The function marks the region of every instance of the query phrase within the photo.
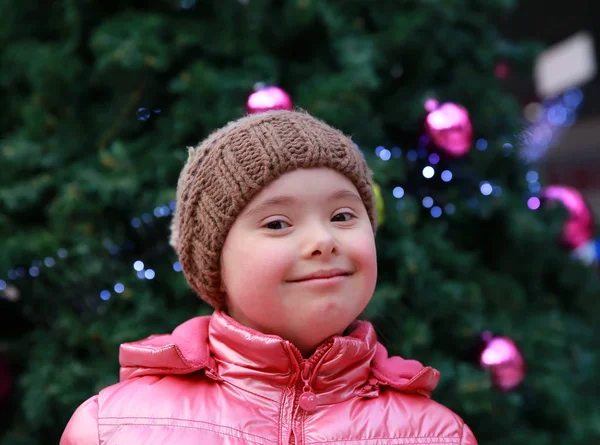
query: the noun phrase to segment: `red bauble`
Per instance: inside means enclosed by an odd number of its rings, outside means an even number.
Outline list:
[[[262,88],[256,91],[249,96],[247,102],[247,113],[252,114],[273,110],[293,110],[293,105],[290,97],[283,89],[273,86]]]
[[[556,201],[562,203],[566,209],[569,215],[563,227],[560,240],[564,244],[571,250],[576,249],[590,241],[593,237],[594,226],[592,212],[581,194],[574,188],[562,185],[554,185],[546,187],[543,191],[542,196],[546,201]]]
[[[430,99],[426,103],[426,108],[428,112],[426,119],[425,126],[428,135],[437,148],[440,153],[453,157],[461,157],[465,155],[470,151],[473,141],[473,132],[471,123],[468,112],[465,107],[452,103],[445,103],[439,106],[435,100]]]
[[[515,389],[523,382],[526,372],[525,361],[521,353],[514,342],[510,339],[506,337],[492,337],[491,333],[487,332],[482,336],[486,342],[485,348],[481,354],[480,360],[481,366],[489,370],[491,374],[493,384],[499,389],[505,391],[509,391]]]

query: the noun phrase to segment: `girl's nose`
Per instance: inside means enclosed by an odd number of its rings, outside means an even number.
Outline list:
[[[317,257],[315,256],[327,257],[337,252],[338,248],[335,238],[331,232],[323,228],[321,229],[311,229],[307,236],[307,241],[305,247],[305,257]]]

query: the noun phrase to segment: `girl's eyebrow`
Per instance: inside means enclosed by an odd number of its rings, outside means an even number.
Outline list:
[[[268,207],[275,206],[289,206],[298,202],[298,199],[292,196],[283,195],[279,195],[267,199],[261,202],[252,208],[244,212],[244,216],[249,216],[259,212]],[[327,197],[326,200],[337,200],[347,198],[361,202],[363,201],[357,194],[347,189],[339,189]]]

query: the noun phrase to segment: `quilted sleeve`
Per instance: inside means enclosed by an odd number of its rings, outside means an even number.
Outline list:
[[[461,445],[477,445],[477,441],[473,433],[469,427],[468,425],[464,424],[463,427],[462,437],[461,441]]]
[[[98,396],[94,396],[79,406],[72,416],[66,427],[60,440],[60,445],[99,445],[98,424]]]

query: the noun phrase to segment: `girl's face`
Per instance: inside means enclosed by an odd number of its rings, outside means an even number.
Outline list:
[[[324,340],[333,335],[340,335],[365,308],[375,289],[377,270],[374,235],[365,207],[356,188],[350,180],[336,171],[325,168],[295,170],[283,175],[263,189],[246,207],[238,217],[227,235],[221,258],[223,283],[226,294],[229,315],[244,325],[267,334],[273,334],[293,342],[306,357]],[[312,274],[336,275],[329,278],[311,278]]]

